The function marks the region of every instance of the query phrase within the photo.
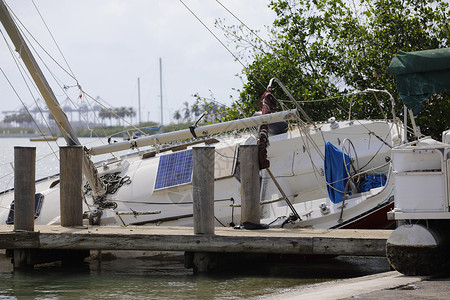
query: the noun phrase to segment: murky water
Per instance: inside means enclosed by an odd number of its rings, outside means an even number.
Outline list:
[[[281,263],[261,262],[246,265],[234,266],[227,270],[215,274],[205,275],[194,275],[191,269],[185,269],[182,260],[162,260],[127,258],[99,262],[95,260],[91,260],[81,267],[73,268],[67,268],[57,263],[50,265],[40,266],[29,272],[11,272],[7,270],[0,271],[0,299],[108,299],[112,298],[129,299],[239,299],[256,297],[267,294],[283,292],[298,286],[308,286],[326,281],[366,275],[381,272],[389,271],[389,266],[385,259],[381,258],[341,257],[340,258],[315,260],[311,262],[285,262]],[[3,256],[3,265],[7,264]]]

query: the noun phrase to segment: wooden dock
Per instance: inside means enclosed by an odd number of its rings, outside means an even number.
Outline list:
[[[270,229],[250,230],[214,227],[214,177],[208,174],[214,174],[214,147],[194,147],[193,190],[193,227],[133,226],[83,226],[82,196],[80,187],[82,184],[81,147],[60,147],[61,186],[60,191],[61,225],[34,225],[34,180],[35,148],[15,147],[15,200],[14,225],[0,225],[0,249],[8,249],[13,252],[14,269],[28,268],[40,263],[59,260],[77,262],[89,255],[89,250],[131,250],[164,251],[185,251],[185,267],[193,268],[195,272],[206,272],[212,270],[219,264],[227,264],[227,257],[233,256],[259,254],[330,255],[385,256],[386,242],[391,232],[390,230],[352,230]],[[248,221],[260,223],[259,201],[259,181],[259,169],[256,162],[250,162],[257,157],[258,145],[248,145],[241,149],[240,163],[253,168],[241,168],[241,182],[246,182],[243,186],[242,201],[241,224]]]
[[[336,230],[284,229],[247,230],[239,230],[231,228],[215,228],[215,234],[195,234],[192,227],[168,227],[158,226],[146,227],[130,226],[126,227],[112,226],[81,226],[77,227],[45,226],[35,225],[35,231],[14,231],[13,226],[4,225],[0,227],[0,249],[47,249],[100,250],[144,250],[231,253],[264,253],[287,254],[326,255],[385,256],[386,241],[392,230],[352,230],[348,229]]]

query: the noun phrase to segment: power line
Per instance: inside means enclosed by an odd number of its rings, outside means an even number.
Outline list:
[[[248,69],[247,68],[235,54],[218,38],[208,27],[189,7],[181,0],[179,0],[188,11],[205,27],[210,33],[235,59],[237,61],[242,65],[244,69]],[[265,87],[256,76],[255,78],[261,86],[265,88]]]

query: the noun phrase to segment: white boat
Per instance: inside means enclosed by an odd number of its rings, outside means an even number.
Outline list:
[[[384,228],[391,225],[392,221],[387,220],[386,212],[393,204],[393,184],[390,177],[390,164],[391,148],[404,141],[403,125],[394,116],[393,120],[352,120],[336,121],[333,117],[325,122],[304,122],[305,114],[297,103],[297,109],[280,112],[174,132],[136,138],[131,140],[87,149],[83,162],[83,172],[85,177],[84,204],[86,223],[105,225],[192,225],[192,146],[215,146],[215,192],[214,197],[216,226],[232,226],[240,223],[240,206],[241,202],[240,185],[236,171],[239,145],[258,144],[258,128],[262,125],[284,122],[289,125],[286,131],[269,136],[269,146],[266,150],[271,169],[261,169],[260,201],[262,210],[261,222],[274,226],[287,226],[321,228]],[[44,78],[19,32],[11,20],[6,6],[1,3],[0,18],[5,28],[33,78],[69,145],[80,144],[57,100]],[[56,175],[36,182],[35,224],[59,224],[59,177]],[[341,156],[349,155],[351,166],[340,179],[326,180],[327,171],[325,167],[326,141],[342,150]],[[12,201],[14,196],[13,189],[1,193],[0,222],[13,223]],[[135,148],[135,153],[101,162],[95,165],[90,160],[91,156],[121,151]],[[336,191],[335,183],[349,182],[340,199],[332,201],[327,190]],[[378,177],[386,179],[361,191],[360,186],[364,179]],[[377,92],[369,89],[365,93]],[[183,168],[175,167],[184,164]]]
[[[427,136],[397,147],[392,152],[393,169],[392,173],[395,184],[395,204],[393,210],[389,212],[388,217],[397,222],[399,226],[393,231],[386,243],[386,255],[392,267],[396,270],[406,275],[428,275],[442,271],[450,261],[450,129],[442,132],[442,143]],[[421,102],[435,93],[450,91],[450,48],[442,48],[409,52],[399,52],[389,65],[389,72],[396,76],[397,88],[404,102],[408,102],[412,109],[416,109],[416,114],[420,113],[422,107]]]

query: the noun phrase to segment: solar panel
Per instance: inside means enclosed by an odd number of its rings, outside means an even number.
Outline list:
[[[160,157],[156,179],[155,184],[155,190],[169,187],[187,183],[190,183],[192,179],[193,162],[192,155],[192,149],[165,155]]]

